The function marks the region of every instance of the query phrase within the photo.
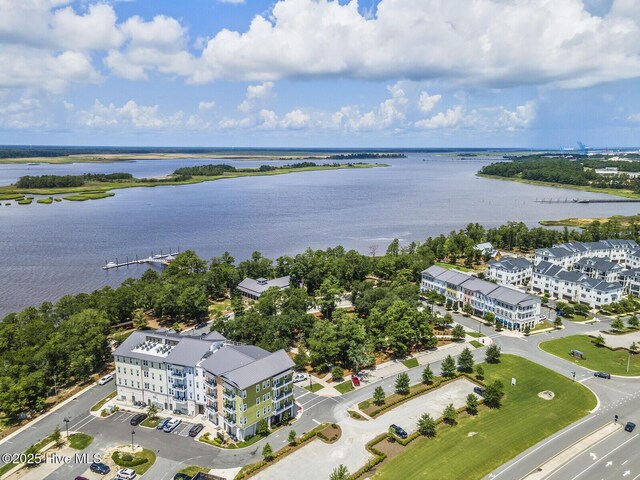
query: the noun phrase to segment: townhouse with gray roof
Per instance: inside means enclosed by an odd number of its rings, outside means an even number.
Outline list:
[[[615,263],[626,264],[631,252],[638,250],[638,245],[634,240],[620,239],[609,239],[596,242],[569,242],[555,245],[549,248],[536,249],[535,254],[535,263],[536,265],[543,261],[562,266],[565,269],[570,270],[576,262],[583,258],[591,258],[595,257],[604,258]]]
[[[203,415],[235,439],[242,440],[255,435],[258,422],[264,418],[269,426],[280,421],[285,414],[294,417],[296,412],[293,391],[293,362],[284,350],[271,353],[257,346],[229,344],[217,331],[202,337],[189,337],[169,331],[139,331],[131,334],[114,352],[116,369],[117,403],[128,404],[142,402],[147,405],[154,404],[160,409],[192,416]]]
[[[541,299],[520,290],[486,281],[454,269],[446,269],[433,265],[422,272],[421,290],[425,292],[433,290],[444,295],[450,302],[458,302],[471,305],[475,315],[482,316],[490,311],[506,328],[517,330],[523,330],[528,327],[532,328],[543,319],[541,315]]]
[[[525,258],[519,257],[505,257],[499,260],[490,260],[488,263],[487,277],[501,284],[506,285],[525,285],[530,281],[533,271],[533,264]]]

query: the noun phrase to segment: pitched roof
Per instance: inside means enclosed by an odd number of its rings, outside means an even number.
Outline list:
[[[622,270],[622,267],[617,263],[609,261],[607,258],[595,257],[590,258],[588,257],[582,257],[575,265],[582,267],[589,267],[596,270],[604,272],[615,271]]]
[[[493,283],[482,280],[477,278],[473,278],[464,283],[463,288],[474,292],[478,292],[482,294],[486,295],[495,290],[500,286]]]
[[[510,305],[517,305],[523,302],[528,301],[540,301],[540,299],[521,291],[511,288],[503,286],[499,286],[499,287],[491,292],[487,296],[490,298],[506,303]]]
[[[294,367],[294,363],[284,350],[279,350],[269,355],[259,359],[250,364],[242,366],[234,370],[229,371],[221,375],[221,376],[237,386],[240,389],[244,389],[271,377],[288,370]]]
[[[199,338],[183,337],[171,351],[164,362],[184,366],[195,367],[205,354],[210,350],[212,343]]]
[[[271,287],[277,287],[281,289],[285,288],[289,286],[290,278],[289,276],[285,276],[270,280],[267,280],[262,278],[256,279],[246,278],[238,285],[237,289],[243,292],[254,295],[259,296]]]
[[[528,268],[532,266],[532,263],[526,259],[521,257],[506,257],[499,260],[493,260],[489,261],[489,265],[502,270],[511,271],[515,271]]]
[[[439,275],[448,271],[446,268],[441,267],[437,265],[433,265],[422,271],[422,274],[432,275],[430,276],[434,277],[438,277]]]

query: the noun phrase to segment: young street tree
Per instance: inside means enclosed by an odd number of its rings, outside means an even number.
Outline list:
[[[501,404],[501,400],[503,395],[503,383],[497,380],[487,386],[485,390],[484,396],[484,400],[485,404],[492,408],[499,408]]]
[[[466,335],[466,333],[463,326],[459,324],[456,324],[453,328],[451,333],[453,338],[455,341],[459,341],[464,339]]]
[[[410,380],[408,375],[406,372],[402,372],[397,376],[395,384],[395,389],[396,393],[400,394],[405,395],[409,393],[410,385]]]
[[[147,414],[150,419],[155,419],[156,416],[158,412],[158,407],[153,403],[151,403],[147,408]]]
[[[499,363],[499,359],[501,354],[501,350],[499,346],[492,344],[487,349],[485,359],[488,363]]]
[[[605,340],[603,336],[602,335],[598,335],[593,341],[595,345],[599,347],[603,347],[605,344]]]
[[[469,316],[473,314],[473,308],[470,302],[466,302],[464,305],[463,310],[464,313]]]
[[[461,371],[468,372],[472,372],[474,365],[474,359],[472,353],[467,346],[461,353],[458,358],[458,367]]]
[[[477,365],[475,371],[476,369],[476,377],[479,381],[480,380],[484,379],[484,370],[482,366],[481,365]]]
[[[628,319],[628,323],[629,327],[634,328],[638,328],[640,325],[640,320],[639,320],[637,315],[633,315]]]
[[[265,461],[269,461],[272,459],[273,455],[273,450],[269,443],[266,443],[262,450],[262,455]]]
[[[553,324],[554,324],[554,327],[558,329],[558,328],[562,327],[563,323],[562,317],[558,316],[556,316],[556,317]]]
[[[295,430],[291,430],[288,435],[288,440],[289,444],[293,446],[294,445],[296,444],[296,432]]]
[[[449,404],[445,408],[443,412],[443,420],[447,423],[451,425],[455,425],[457,422],[457,412],[453,404]]]
[[[450,355],[449,355],[442,361],[441,365],[441,369],[443,376],[448,376],[452,375],[456,368],[456,364],[454,358]]]
[[[433,437],[436,435],[436,423],[432,416],[427,413],[423,413],[420,417],[417,424],[417,429],[420,434],[424,436]]]
[[[495,316],[496,315],[491,312],[488,312],[484,314],[483,318],[487,324],[494,325],[496,320]]]
[[[431,369],[429,364],[427,364],[423,370],[422,373],[422,382],[425,384],[429,384],[433,383],[434,375],[432,370]]]
[[[334,366],[331,371],[331,373],[333,381],[337,381],[341,380],[344,376],[344,369],[338,366]]]
[[[629,350],[634,354],[638,352],[639,348],[636,342],[635,341],[630,345]]]
[[[373,399],[375,404],[378,405],[382,405],[385,401],[386,395],[382,386],[377,386],[374,390],[373,395]]]
[[[611,323],[611,327],[616,330],[623,330],[624,328],[624,322],[619,318],[617,319]]]
[[[333,470],[329,478],[329,480],[348,480],[350,476],[350,474],[346,466],[342,464],[341,464]]]
[[[473,415],[477,414],[478,410],[478,398],[472,393],[470,393],[466,398],[466,409],[469,414]]]

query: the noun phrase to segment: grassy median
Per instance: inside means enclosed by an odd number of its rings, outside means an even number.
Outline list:
[[[377,473],[374,479],[436,479],[440,480],[479,479],[533,445],[584,416],[596,406],[596,398],[586,387],[550,370],[523,358],[510,355],[502,355],[500,364],[483,364],[487,383],[499,378],[506,387],[501,409],[483,409],[478,416],[463,417],[457,426],[443,428],[434,439],[422,437],[408,445],[399,455],[384,463]],[[551,389],[555,395],[553,400],[547,401],[539,397],[538,392]],[[516,378],[517,386],[511,386],[511,378]]]
[[[640,376],[640,356],[636,354],[629,355],[629,351],[624,349],[613,350],[607,347],[599,347],[594,344],[594,338],[584,335],[574,335],[541,343],[540,348],[549,353],[576,364],[589,369],[608,372],[613,375],[630,376]],[[573,356],[568,353],[573,349],[581,351],[585,358],[581,360]],[[627,363],[629,360],[629,371],[627,372]]]

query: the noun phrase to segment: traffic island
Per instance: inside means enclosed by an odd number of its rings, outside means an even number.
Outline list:
[[[150,450],[142,448],[136,444],[133,449],[131,445],[117,447],[110,455],[111,460],[116,467],[123,468],[131,468],[140,476],[147,472],[156,461],[156,454]]]

